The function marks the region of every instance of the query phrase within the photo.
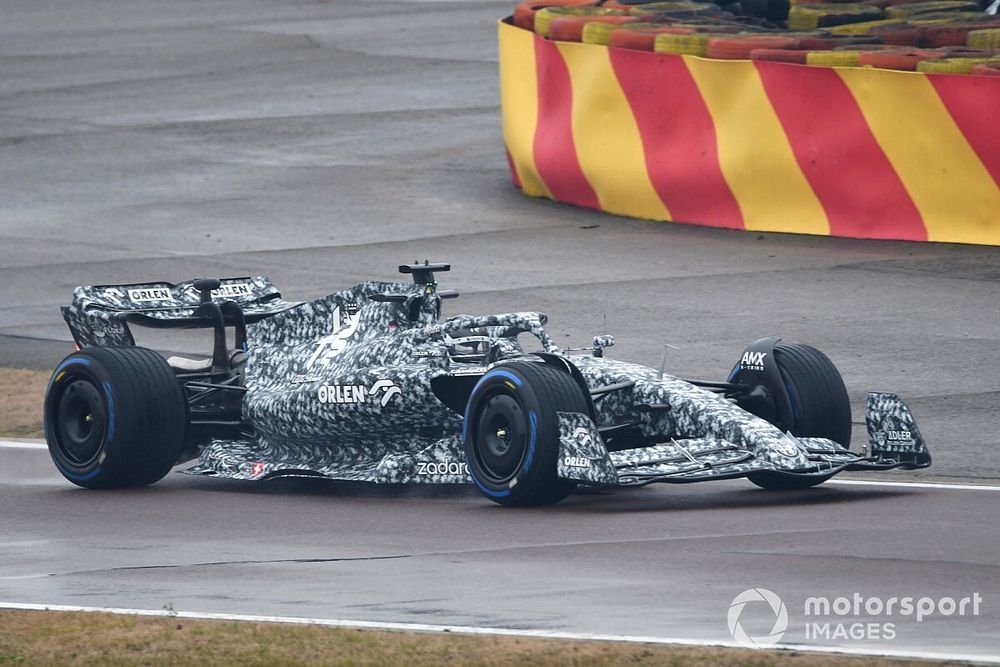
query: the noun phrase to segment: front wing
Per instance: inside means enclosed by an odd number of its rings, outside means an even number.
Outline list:
[[[894,468],[915,469],[928,467],[931,462],[930,454],[907,407],[896,394],[870,393],[866,423],[870,445],[861,453],[853,452],[829,439],[787,435],[787,444],[805,454],[806,466],[785,468],[746,449],[720,438],[705,437],[674,440],[647,447],[608,452],[592,420],[582,413],[560,413],[560,449],[558,476],[584,483],[621,486],[642,486],[657,482],[684,483],[744,477],[758,472],[773,477],[825,479],[842,471],[885,470]]]

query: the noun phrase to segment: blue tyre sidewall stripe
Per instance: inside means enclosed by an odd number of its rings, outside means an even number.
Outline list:
[[[491,497],[505,497],[510,495],[510,488],[502,491],[495,491],[485,487],[481,481],[476,476],[473,466],[469,465],[470,476],[478,488],[485,494]]]
[[[523,380],[510,371],[500,368],[496,368],[489,371],[481,378],[472,391],[468,400],[464,417],[463,430],[463,444],[469,442],[470,435],[471,409],[475,398],[483,385],[488,381],[496,377],[502,377],[511,381],[519,388],[523,386]],[[475,469],[467,453],[466,461],[472,480],[483,493],[490,497],[499,498],[509,496],[511,492],[509,488],[501,491],[490,490],[476,476]],[[523,471],[527,472],[534,455],[535,444],[537,439],[536,432],[537,417],[534,412],[529,412],[530,430],[529,450]],[[518,479],[515,475],[514,480]]]
[[[99,463],[91,470],[83,474],[78,474],[68,470],[62,462],[54,455],[50,444],[49,449],[50,456],[60,473],[72,481],[83,482],[94,478],[102,472],[103,466]],[[47,394],[60,373],[71,368],[75,365],[89,368],[92,364],[90,359],[82,357],[72,357],[63,361],[54,371],[48,385]],[[114,409],[110,385],[106,380],[102,385],[109,407],[109,435],[106,440],[109,441],[114,432]],[[51,444],[52,436],[47,411],[43,423],[43,428],[47,442]]]
[[[522,472],[527,473],[530,471],[534,458],[537,440],[537,414],[533,411],[529,411],[529,444],[528,449],[522,469]]]
[[[54,457],[52,457],[53,461],[59,470],[64,476],[73,481],[86,481],[92,479],[101,473],[102,467],[100,464],[96,465],[94,469],[83,475],[76,474],[69,471]]]
[[[116,415],[110,382],[104,381],[102,384],[108,406],[108,430],[105,439],[106,444],[113,442],[115,433]]]

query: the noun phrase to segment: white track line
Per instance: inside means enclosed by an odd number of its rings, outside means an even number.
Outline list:
[[[23,449],[36,449],[43,450],[47,449],[47,445],[43,442],[33,441],[4,441],[0,440],[0,448]]]
[[[978,485],[923,482],[902,482],[870,480],[836,479],[832,479],[827,482],[828,484],[867,486],[903,487],[916,488],[939,489],[981,491],[1000,491],[1000,485]]]
[[[154,610],[0,602],[0,609],[40,611],[99,613],[139,616],[177,618],[196,620],[218,620],[263,623],[272,623],[424,633],[450,633],[454,634],[523,637],[527,638],[634,643],[727,648],[745,648],[731,641],[717,641],[681,638],[579,633],[558,631],[448,625],[276,616],[175,611],[166,609]],[[864,656],[875,656],[927,660],[942,660],[1000,664],[1000,656],[917,651],[795,644],[780,644],[772,650]]]
[[[972,491],[1000,491],[1000,485],[985,485],[920,482],[907,482],[868,480],[833,479],[825,483],[830,484],[865,486],[874,486],[935,489],[961,490]],[[47,450],[47,445],[41,441],[8,441],[0,440],[0,448]]]

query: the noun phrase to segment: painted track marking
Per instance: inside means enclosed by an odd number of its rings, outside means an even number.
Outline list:
[[[902,487],[917,488],[982,491],[1000,491],[1000,485],[953,484],[949,483],[919,482],[884,481],[872,480],[835,479],[827,481],[828,484],[867,486]]]
[[[47,450],[47,446],[44,442],[24,441],[0,441],[0,448],[21,449],[30,449]]]
[[[156,610],[57,605],[46,605],[30,603],[0,602],[0,609],[16,610],[97,613],[155,617],[287,624],[425,633],[447,633],[469,635],[508,636],[529,638],[634,643],[727,648],[745,648],[732,641],[718,641],[681,638],[582,633],[557,631],[468,626],[297,617],[176,611],[164,609]],[[964,654],[851,647],[794,644],[780,644],[771,650],[817,653],[874,656],[928,660],[945,660],[1000,664],[1000,657],[981,654]]]

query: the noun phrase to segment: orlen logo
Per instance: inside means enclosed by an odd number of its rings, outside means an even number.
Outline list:
[[[222,284],[217,290],[212,290],[211,294],[213,298],[229,298],[241,296],[248,296],[254,294],[249,283],[230,283],[228,284]]]
[[[323,385],[319,387],[317,394],[318,399],[321,404],[351,404],[364,403],[367,391],[367,387],[360,385]]]
[[[142,289],[129,289],[127,292],[129,300],[136,302],[145,302],[169,300],[172,298],[169,288],[144,288]]]
[[[764,359],[768,354],[765,352],[755,352],[747,351],[743,354],[740,365],[742,370],[747,370],[764,371]]]
[[[253,289],[251,283],[224,283],[217,289],[212,290],[210,294],[213,299],[226,299],[253,295]],[[186,293],[192,298],[200,300],[201,294],[193,285],[189,285],[186,289]]]
[[[590,468],[590,461],[586,457],[578,456],[567,456],[563,458],[563,462],[567,467],[580,468]]]
[[[363,385],[321,385],[317,391],[317,398],[321,404],[356,404],[365,403],[370,398],[381,392],[380,405],[385,408],[396,396],[401,395],[401,389],[391,380],[382,379],[375,382],[370,389]]]

